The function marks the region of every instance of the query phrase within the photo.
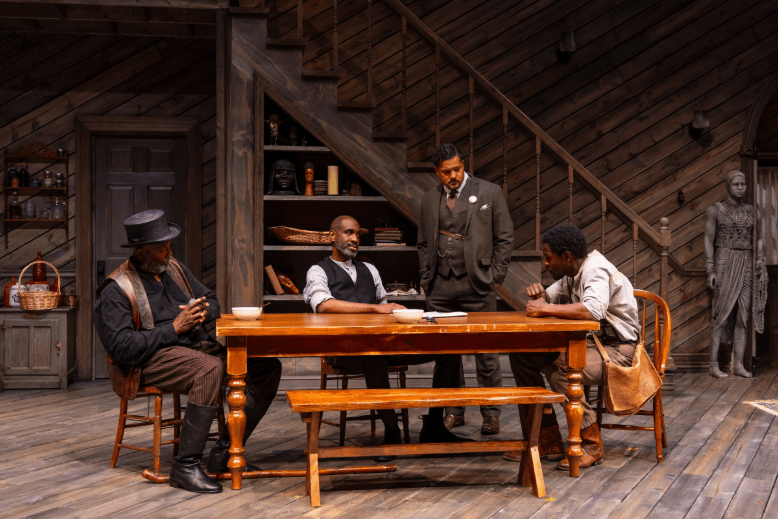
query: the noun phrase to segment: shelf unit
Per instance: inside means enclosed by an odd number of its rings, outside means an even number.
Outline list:
[[[14,192],[23,199],[39,196],[60,197],[64,199],[67,207],[69,200],[69,171],[68,152],[66,151],[61,155],[40,143],[34,143],[15,153],[6,152],[2,184],[5,214],[3,220],[5,231],[4,237],[6,250],[8,246],[8,237],[11,230],[25,224],[30,228],[51,228],[64,227],[66,237],[64,248],[67,249],[69,245],[69,238],[68,215],[67,210],[64,219],[27,219],[9,218],[10,205],[9,201]],[[47,164],[51,166],[58,164],[64,164],[65,187],[60,188],[42,187],[12,187],[7,185],[9,167],[22,162]]]

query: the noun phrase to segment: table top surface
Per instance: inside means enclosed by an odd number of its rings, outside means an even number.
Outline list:
[[[438,318],[436,324],[424,320],[411,324],[400,324],[393,316],[385,314],[265,314],[258,320],[239,320],[230,314],[224,314],[217,320],[216,333],[218,337],[266,336],[371,335],[465,333],[562,332],[599,330],[600,324],[596,321],[549,318],[528,318],[524,312],[484,312],[472,313],[465,317],[447,318]]]

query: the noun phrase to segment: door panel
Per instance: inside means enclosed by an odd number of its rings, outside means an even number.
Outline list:
[[[59,371],[59,358],[56,353],[55,338],[59,336],[59,321],[55,319],[45,319],[35,320],[33,325],[30,320],[5,318],[4,323],[8,327],[3,334],[3,355],[4,363],[9,366],[7,374],[16,376],[31,375],[57,375]]]
[[[128,216],[148,209],[161,209],[165,211],[167,221],[179,225],[182,231],[181,236],[170,243],[173,255],[187,264],[186,250],[187,222],[187,195],[186,142],[184,138],[140,138],[96,137],[94,141],[95,218],[94,262],[105,261],[105,275],[109,274],[132,254],[132,249],[120,247],[126,240],[123,222]],[[104,361],[105,351],[96,334],[93,335],[95,378],[108,378],[107,369]],[[95,288],[101,280],[95,278]]]

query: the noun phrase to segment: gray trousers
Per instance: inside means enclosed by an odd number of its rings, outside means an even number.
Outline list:
[[[479,295],[473,289],[466,275],[458,277],[452,276],[447,278],[437,274],[427,295],[426,300],[428,310],[446,312],[458,311],[469,312],[496,312],[496,295],[494,291],[486,295]],[[498,353],[475,354],[477,380],[479,387],[502,387],[502,378]],[[500,406],[481,406],[481,413],[483,417],[500,417]],[[445,412],[457,415],[464,415],[464,407],[447,407]],[[464,372],[460,356],[459,367],[459,387],[465,387]]]
[[[545,387],[543,376],[544,374],[552,391],[565,395],[568,384],[565,353],[510,353],[510,363],[517,387]],[[603,383],[603,359],[591,336],[588,341],[586,363],[582,375],[582,385],[596,386]],[[631,366],[636,347],[636,343],[621,343],[616,340],[601,339],[611,361],[620,366]],[[596,415],[585,398],[582,402],[584,411],[581,428],[585,429],[596,422]],[[568,401],[566,396],[565,405]]]

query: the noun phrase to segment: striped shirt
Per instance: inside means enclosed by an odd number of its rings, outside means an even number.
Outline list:
[[[315,314],[319,305],[323,302],[330,299],[335,299],[329,288],[327,275],[320,266],[314,265],[308,271],[306,277],[306,285],[303,292],[305,302],[311,306]],[[376,268],[370,263],[362,262],[372,274],[374,284],[376,288],[376,300],[381,304],[387,303],[386,296],[386,292],[384,288],[379,274]],[[357,274],[356,267],[351,260],[344,262],[332,260],[332,262],[341,267],[351,278],[356,284]]]
[[[581,302],[591,314],[595,320],[608,322],[624,343],[638,340],[640,329],[637,304],[630,281],[596,250],[589,253],[574,278],[566,276],[552,284],[546,291],[545,301],[552,304],[568,304]]]

